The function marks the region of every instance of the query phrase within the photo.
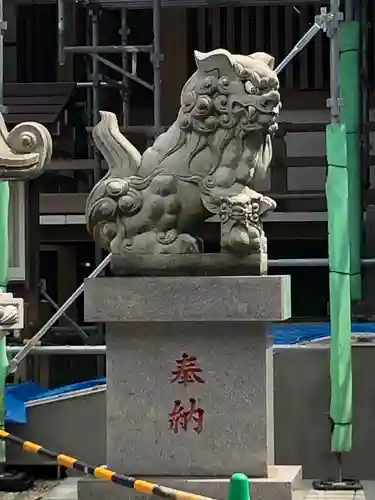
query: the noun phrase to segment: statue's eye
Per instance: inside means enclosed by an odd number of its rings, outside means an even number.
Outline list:
[[[258,95],[260,92],[259,88],[255,87],[251,82],[247,81],[245,85],[245,88],[247,92],[254,95]]]

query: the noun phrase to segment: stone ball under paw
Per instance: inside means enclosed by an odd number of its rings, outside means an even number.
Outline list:
[[[227,234],[223,235],[221,242],[221,246],[224,251],[240,256],[261,252],[262,246],[262,241],[259,232],[254,228],[246,228],[240,225],[232,228]]]
[[[250,237],[246,229],[239,227],[234,227],[222,240],[222,247],[228,251],[237,254],[248,253],[250,246]]]

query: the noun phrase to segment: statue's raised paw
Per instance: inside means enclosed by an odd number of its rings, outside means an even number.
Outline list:
[[[240,257],[248,255],[261,253],[262,246],[262,242],[261,240],[262,236],[259,230],[254,226],[233,225],[231,229],[228,231],[223,232],[221,243],[222,251],[236,255]]]
[[[221,230],[221,248],[223,252],[230,253],[241,257],[242,256],[267,253],[267,244],[263,228],[262,220],[265,212],[273,209],[276,205],[272,199],[261,195],[253,190],[245,189],[239,195],[227,197],[222,197],[220,210]]]
[[[277,205],[275,201],[271,198],[266,196],[262,196],[260,199],[259,204],[259,211],[260,215],[265,214],[266,212],[275,210]]]

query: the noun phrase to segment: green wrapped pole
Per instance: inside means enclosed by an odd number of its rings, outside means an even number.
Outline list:
[[[228,494],[228,500],[250,500],[250,483],[247,476],[242,473],[236,473],[232,475],[229,485]]]
[[[340,82],[340,95],[343,100],[343,104],[340,109],[341,122],[345,123],[346,129],[348,175],[349,195],[349,219],[350,253],[351,297],[352,301],[360,301],[362,294],[361,265],[362,217],[361,183],[360,160],[360,139],[359,135],[360,121],[360,78],[359,74],[360,56],[360,23],[356,21],[340,23],[339,37],[340,49],[340,62],[339,66]]]
[[[10,193],[8,182],[4,181],[0,183],[0,292],[5,292],[8,282],[9,251],[8,230],[8,220]],[[0,340],[0,429],[4,428],[5,418],[5,397],[4,393],[5,385],[8,369],[8,361],[6,349],[6,339],[5,335]],[[3,440],[0,444],[0,465],[5,463],[6,459],[5,444]]]
[[[333,423],[333,430],[331,438],[331,452],[338,453],[350,451],[352,444],[352,378],[351,355],[351,296],[350,251],[350,215],[349,192],[349,174],[347,166],[346,131],[345,125],[333,123],[326,128],[326,144],[328,169],[326,185],[326,191],[328,214],[328,232],[330,279],[330,311],[331,333],[330,365],[331,391],[330,415]]]

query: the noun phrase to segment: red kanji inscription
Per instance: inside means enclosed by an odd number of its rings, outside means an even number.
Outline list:
[[[202,373],[202,369],[196,365],[197,357],[189,356],[187,353],[183,353],[181,359],[176,360],[177,367],[171,372],[174,377],[171,381],[171,383],[177,382],[186,386],[190,383],[194,383],[197,382],[202,384],[206,382],[197,374]]]
[[[186,410],[181,400],[176,400],[174,403],[174,407],[171,413],[169,413],[169,420],[170,428],[173,432],[177,434],[180,428],[187,432],[190,423],[193,425],[192,429],[198,434],[202,433],[203,428],[204,410],[199,407],[197,409],[197,401],[193,398],[189,398],[190,407]]]

